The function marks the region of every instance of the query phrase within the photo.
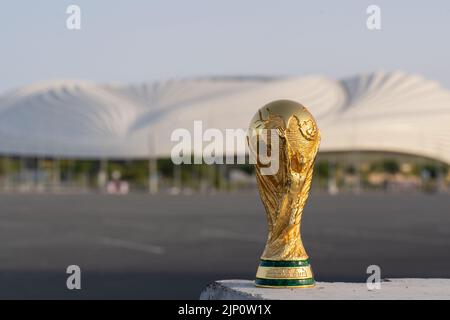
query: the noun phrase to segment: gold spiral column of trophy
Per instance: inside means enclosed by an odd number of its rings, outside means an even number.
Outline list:
[[[308,110],[302,105],[296,102],[288,100],[278,100],[270,103],[262,107],[256,114],[251,121],[248,133],[248,141],[251,155],[256,161],[255,167],[259,193],[267,214],[268,232],[267,242],[257,271],[255,285],[261,287],[313,287],[315,283],[311,267],[301,239],[300,227],[303,210],[309,193],[312,177],[314,163],[320,140],[320,134],[315,120]],[[262,145],[270,155],[275,147],[274,138],[278,139],[278,170],[269,174],[262,169],[268,166],[261,163],[259,153]]]

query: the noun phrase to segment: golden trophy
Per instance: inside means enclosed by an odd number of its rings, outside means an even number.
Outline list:
[[[302,243],[300,229],[302,214],[309,192],[312,179],[313,168],[320,141],[320,133],[314,118],[304,106],[296,102],[288,100],[278,100],[263,106],[256,114],[251,121],[247,138],[251,156],[254,160],[259,193],[267,214],[268,236],[265,248],[257,271],[255,283],[257,287],[267,287],[276,288],[313,287],[315,282],[307,254]],[[276,170],[266,171],[267,164],[260,163],[261,149],[265,149],[267,154],[278,154]]]

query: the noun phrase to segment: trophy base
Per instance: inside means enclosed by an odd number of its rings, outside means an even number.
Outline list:
[[[315,286],[315,282],[310,264],[308,259],[304,260],[267,260],[261,259],[256,276],[255,283],[256,287],[275,288],[306,288]]]

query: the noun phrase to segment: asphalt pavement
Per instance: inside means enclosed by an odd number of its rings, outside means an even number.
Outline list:
[[[0,195],[0,298],[41,299],[107,299],[197,299],[202,289],[210,282],[220,279],[250,279],[254,277],[267,234],[264,209],[256,192],[226,194],[178,196],[135,194],[124,196],[113,196],[93,194],[77,195]],[[383,278],[407,277],[437,277],[450,278],[450,195],[391,194],[339,195],[335,196],[312,194],[303,217],[302,231],[304,244],[310,257],[317,281],[351,281],[364,282],[368,276],[366,270],[369,265],[379,265]],[[81,290],[68,290],[66,286],[68,265],[78,265],[81,269]]]

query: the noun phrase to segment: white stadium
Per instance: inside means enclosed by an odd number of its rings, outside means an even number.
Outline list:
[[[66,81],[39,83],[23,87],[0,97],[0,154],[59,157],[102,158],[132,158],[169,157],[172,144],[170,140],[171,132],[177,128],[192,128],[194,120],[202,120],[206,127],[222,129],[237,128],[246,129],[250,119],[258,108],[274,99],[293,99],[306,105],[316,118],[322,133],[321,151],[389,151],[420,155],[450,163],[450,92],[436,83],[419,76],[398,72],[378,72],[340,80],[336,80],[321,76],[308,76],[288,79],[228,78],[183,80],[131,86],[101,85],[78,81]]]
[[[202,120],[205,128],[230,129],[246,129],[250,120],[258,108],[272,100],[287,99],[298,101],[307,106],[316,119],[322,134],[320,153],[332,152],[373,151],[414,155],[450,164],[450,92],[435,82],[422,77],[401,72],[377,72],[338,80],[316,75],[290,78],[225,77],[190,79],[128,86],[96,84],[83,81],[58,81],[39,83],[26,86],[0,96],[0,156],[90,159],[136,159],[169,158],[174,144],[170,139],[173,130],[179,128],[193,129],[194,120]],[[225,150],[228,154],[236,150]]]

